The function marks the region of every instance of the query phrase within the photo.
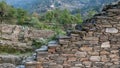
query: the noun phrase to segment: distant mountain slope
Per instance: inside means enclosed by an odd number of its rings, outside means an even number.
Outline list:
[[[12,6],[19,8],[17,7],[23,8],[30,12],[44,12],[52,8],[59,8],[63,9],[66,8],[70,10],[79,9],[83,10],[81,11],[83,12],[88,11],[90,9],[100,10],[98,9],[100,8],[105,4],[107,4],[118,1],[119,0],[28,0],[30,1],[26,0],[6,0],[7,3],[11,5],[14,5]]]

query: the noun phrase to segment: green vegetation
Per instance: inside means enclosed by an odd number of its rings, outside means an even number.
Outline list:
[[[0,3],[0,12],[4,13],[1,15],[0,16],[0,20],[3,22],[1,23],[14,24],[26,26],[30,26],[38,29],[47,29],[54,30],[57,34],[62,33],[60,34],[65,34],[65,32],[64,31],[68,29],[74,29],[70,26],[72,26],[72,24],[81,24],[83,20],[82,19],[83,13],[81,17],[80,10],[78,10],[74,11],[78,13],[73,14],[69,11],[67,9],[63,10],[57,9],[49,11],[47,11],[47,12],[43,14],[39,14],[34,12],[32,15],[28,14],[25,10],[19,8],[17,9],[13,7],[8,5],[3,1],[1,2]],[[94,9],[89,11],[86,14],[86,18],[83,19],[91,18],[95,13],[96,15],[97,11],[94,10]]]
[[[5,46],[0,46],[0,53],[6,53],[15,54],[19,54],[23,53],[32,52],[32,49],[20,50],[22,49],[17,48],[17,49],[7,45]]]
[[[66,29],[70,29],[68,27],[72,25],[70,24],[75,24],[82,23],[82,19],[80,14],[73,15],[67,10],[66,9],[64,10],[54,9],[56,10],[49,11],[42,16],[41,16],[40,20],[48,24],[50,24],[54,27],[52,27],[53,29],[58,28],[62,28],[66,30]]]
[[[81,14],[77,14],[73,15],[67,10],[66,9],[64,10],[54,9],[56,10],[49,11],[43,14],[41,14],[33,13],[32,15],[28,14],[25,10],[19,8],[17,9],[13,7],[8,5],[3,1],[1,2],[0,3],[0,12],[4,13],[2,15],[1,13],[0,20],[3,22],[1,23],[14,24],[28,26],[34,27],[40,29],[48,29],[53,30],[57,32],[61,32],[61,28],[62,30],[73,29],[71,28],[67,28],[69,27],[73,24],[82,23],[82,19]]]
[[[47,45],[48,40],[46,39],[35,39],[37,40],[33,40],[33,44],[31,45],[35,45],[33,47],[34,49],[39,48],[43,45]]]
[[[1,22],[7,23],[10,24],[22,24],[27,23],[25,22],[29,20],[27,17],[28,15],[26,11],[22,9],[16,9],[11,6],[7,5],[3,0],[1,3],[0,1],[0,18]]]

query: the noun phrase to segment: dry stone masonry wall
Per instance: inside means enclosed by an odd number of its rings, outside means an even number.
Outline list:
[[[35,39],[46,38],[50,37],[54,35],[54,32],[50,30],[39,30],[27,27],[20,26],[16,25],[1,24],[0,25],[0,47],[4,47],[1,49],[9,47],[12,49],[20,50],[21,51],[25,51],[27,49],[28,50],[32,49],[31,44],[32,46],[32,41]]]
[[[60,36],[58,39],[58,43],[54,41],[50,41],[52,42],[48,43],[48,46],[42,46],[40,49],[36,50],[37,56],[35,61],[26,62],[26,68],[120,68],[120,1],[118,4],[110,5],[104,8],[104,10],[99,14],[95,15],[92,19],[88,20],[87,20],[85,24],[83,24],[83,28],[81,31],[77,30],[71,31],[71,35],[69,36]]]

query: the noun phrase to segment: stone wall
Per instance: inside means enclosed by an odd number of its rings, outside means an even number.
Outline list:
[[[29,68],[29,64],[30,65],[34,66],[30,68],[120,68],[120,1],[118,4],[112,5],[111,6],[113,7],[106,6],[108,7],[104,8],[104,11],[99,14],[95,15],[92,19],[88,20],[87,20],[85,24],[83,24],[83,28],[81,31],[77,30],[71,31],[71,35],[69,36],[60,36],[58,39],[58,43],[53,41],[49,43],[48,42],[48,46],[43,46],[42,48],[38,49],[36,53],[37,53],[36,62],[30,61],[31,62],[26,62],[26,68]],[[36,65],[41,65],[37,67],[36,66]],[[40,62],[39,63],[39,64],[36,63]]]
[[[2,49],[5,48],[18,49],[16,50],[25,51],[27,49],[32,49],[32,47],[31,47],[33,39],[48,38],[54,35],[54,32],[50,30],[39,30],[28,27],[26,27],[15,25],[1,24],[0,25],[0,47],[2,47]]]

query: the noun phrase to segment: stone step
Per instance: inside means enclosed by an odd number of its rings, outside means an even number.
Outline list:
[[[25,68],[25,65],[19,65],[15,68]]]
[[[51,53],[55,53],[56,52],[56,48],[59,47],[60,47],[60,46],[57,41],[53,40],[53,41],[48,42],[48,52]]]
[[[54,48],[59,46],[58,42],[54,40],[49,42],[48,43],[48,48]]]
[[[42,46],[41,47],[41,48],[35,50],[35,52],[43,52],[48,50],[48,46],[44,45]]]
[[[32,56],[27,57],[24,61],[23,59],[22,63],[25,64],[27,62],[35,61],[33,60],[36,59]]]
[[[26,62],[25,64],[25,68],[42,68],[41,63],[36,61],[32,61],[30,62]]]
[[[45,52],[37,52],[37,58],[40,57],[47,57],[49,53],[47,51]]]
[[[58,40],[59,44],[64,45],[69,43],[71,38],[70,36],[60,36],[58,37],[59,41]]]
[[[58,36],[58,39],[70,39],[70,36]]]

